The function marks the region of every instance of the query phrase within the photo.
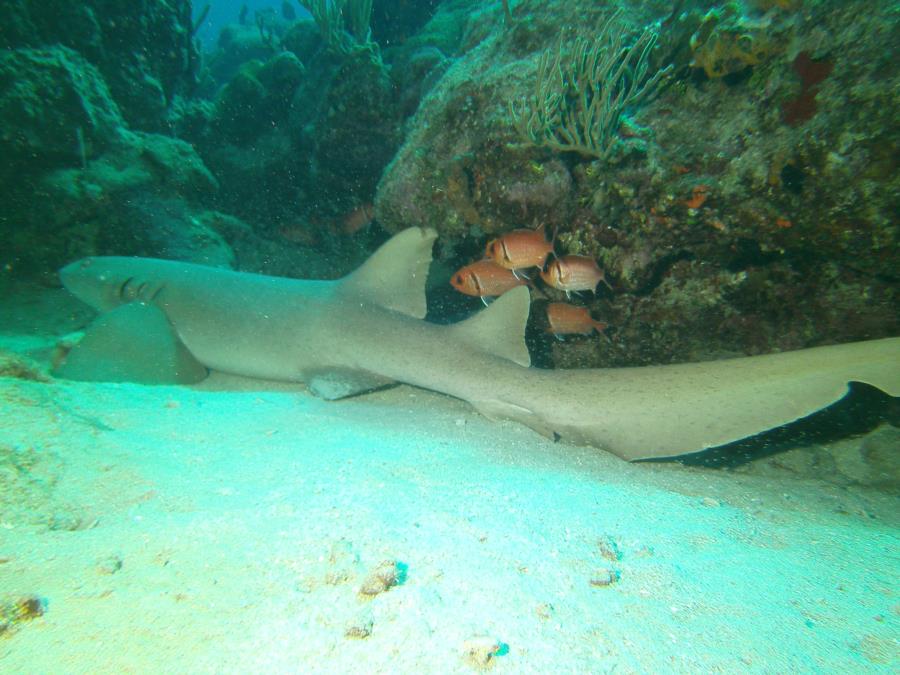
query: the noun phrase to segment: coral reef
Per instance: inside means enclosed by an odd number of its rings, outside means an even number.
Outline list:
[[[693,53],[693,66],[701,68],[709,78],[716,78],[740,72],[746,68],[761,63],[771,52],[767,31],[768,27],[764,21],[752,21],[742,15],[738,3],[729,3],[720,8],[712,9],[704,16],[698,29],[691,37],[690,46]]]
[[[78,52],[100,72],[129,125],[145,131],[161,131],[165,128],[168,108],[178,96],[190,95],[195,85],[200,59],[190,14],[191,2],[187,0],[135,3],[128,0],[85,0],[77,3],[35,0],[9,0],[0,5],[0,46],[7,50],[61,46]]]
[[[124,123],[118,107],[112,99],[103,79],[95,68],[76,52],[63,46],[47,49],[0,50],[0,115],[4,123],[0,146],[5,161],[0,166],[0,178],[5,182],[17,174],[31,170],[61,164],[80,166],[109,146],[117,137]]]
[[[478,259],[487,241],[507,231],[541,224],[557,232],[556,253],[593,257],[611,285],[575,300],[609,325],[607,337],[572,337],[557,343],[532,326],[528,338],[537,363],[560,366],[638,365],[772,351],[895,334],[900,327],[897,295],[899,186],[896,155],[897,68],[886,49],[897,27],[897,16],[881,4],[861,13],[833,0],[811,3],[776,0],[594,3],[583,0],[551,6],[537,0],[508,3],[309,0],[313,15],[261,10],[226,28],[203,66],[185,3],[41,3],[17,0],[0,8],[0,149],[4,154],[0,232],[6,242],[0,260],[9,275],[51,280],[55,267],[77,256],[107,253],[165,256],[278,274],[333,278],[350,270],[389,234],[414,224],[436,227],[440,235],[431,287],[432,317],[447,321],[475,308],[446,285],[450,272]],[[537,282],[536,301],[560,301],[562,294]]]
[[[570,151],[605,160],[617,146],[620,139],[617,133],[626,110],[633,109],[656,90],[662,79],[671,71],[671,65],[649,73],[648,57],[659,37],[654,27],[646,27],[631,44],[627,43],[627,28],[618,19],[620,12],[615,12],[602,26],[597,36],[590,39],[579,36],[567,45],[562,34],[556,47],[545,50],[541,56],[537,70],[534,95],[509,103],[510,116],[521,137],[527,142],[559,151]]]
[[[465,34],[471,48],[448,68],[411,119],[404,143],[381,179],[375,203],[377,221],[392,232],[412,223],[433,223],[441,232],[439,254],[452,270],[470,261],[499,233],[539,223],[558,228],[557,252],[592,256],[607,273],[613,288],[581,300],[610,326],[609,338],[568,339],[545,348],[532,339],[538,362],[569,367],[646,364],[756,353],[895,334],[898,329],[898,231],[891,214],[898,211],[895,162],[884,150],[896,144],[896,126],[885,115],[895,105],[897,73],[880,48],[897,22],[884,7],[861,15],[835,2],[818,3],[799,13],[793,5],[702,7],[703,3],[685,3],[675,15],[649,3],[622,12],[635,34],[647,25],[658,25],[658,47],[647,56],[653,68],[674,62],[674,75],[656,98],[639,107],[617,135],[628,140],[630,151],[605,161],[523,144],[503,103],[530,94],[543,53],[558,41],[558,26],[604,26],[602,7],[549,8],[526,0],[513,6],[514,26],[505,26],[497,11],[470,15]],[[719,58],[727,44],[749,52]],[[578,19],[567,13],[584,10]]]
[[[372,0],[300,0],[300,2],[311,15],[319,28],[322,39],[328,48],[342,54],[350,54],[357,50],[367,50],[377,57],[377,43],[373,43],[370,25],[372,13]]]

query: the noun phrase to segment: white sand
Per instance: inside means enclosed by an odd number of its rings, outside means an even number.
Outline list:
[[[667,465],[629,465],[597,451],[552,443],[517,425],[492,423],[455,400],[404,387],[343,402],[323,403],[299,391],[217,391],[129,385],[49,384],[0,379],[0,445],[30,463],[16,484],[21,509],[6,504],[0,532],[0,589],[6,598],[34,594],[46,599],[47,612],[0,639],[0,671],[12,673],[184,672],[463,673],[477,669],[463,655],[465,640],[484,635],[509,646],[490,666],[497,673],[642,672],[896,672],[898,667],[898,527],[895,501],[885,495],[840,489],[821,483],[771,480]],[[362,579],[384,559],[408,565],[406,581],[369,600],[356,594]],[[344,637],[348,625],[372,625],[365,639]],[[620,579],[605,588],[590,582],[613,569]]]
[[[655,465],[630,465],[594,449],[552,443],[513,423],[492,423],[453,399],[405,387],[340,402],[320,402],[297,388],[218,378],[197,389],[27,381],[0,377],[0,603],[36,594],[46,603],[46,613],[0,635],[0,673],[466,673],[479,669],[465,655],[467,641],[479,637],[508,646],[488,666],[496,673],[898,672],[900,516],[895,495],[822,482]],[[48,337],[83,324],[85,314],[58,292],[16,292],[3,299],[0,347],[47,358]],[[362,583],[384,561],[400,562],[407,572],[404,582],[368,600],[357,593]],[[346,637],[349,627],[372,632],[366,638]],[[619,578],[608,586],[591,585],[612,573]]]

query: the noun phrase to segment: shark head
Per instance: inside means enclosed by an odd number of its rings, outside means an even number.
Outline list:
[[[136,300],[151,301],[158,289],[158,285],[153,285],[135,275],[134,259],[122,257],[87,257],[63,267],[59,273],[63,286],[82,301],[100,311],[108,311],[122,304]]]

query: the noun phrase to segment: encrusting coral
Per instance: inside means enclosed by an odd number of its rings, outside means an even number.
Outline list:
[[[693,58],[692,65],[703,69],[708,77],[717,78],[741,71],[748,67],[761,63],[770,54],[771,46],[765,33],[766,21],[754,21],[742,16],[736,4],[731,3],[721,8],[714,8],[705,15],[700,26],[692,36],[690,42]]]

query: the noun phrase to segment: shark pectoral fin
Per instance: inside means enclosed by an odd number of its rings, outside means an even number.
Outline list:
[[[383,307],[420,319],[426,316],[425,284],[432,259],[432,248],[437,235],[436,231],[430,228],[413,227],[400,232],[385,243],[360,267],[341,281],[341,291],[346,294],[358,296]]]
[[[54,372],[55,376],[73,380],[115,382],[132,382],[144,384],[190,384],[198,382],[207,376],[208,370],[197,361],[175,334],[164,312],[155,306],[136,302],[122,305],[99,317],[89,328],[80,342],[72,348],[58,368]]]
[[[394,380],[363,371],[339,368],[334,368],[311,373],[304,377],[309,391],[318,397],[328,400],[334,400],[359,394],[393,384]]]
[[[486,309],[451,327],[458,338],[484,351],[512,361],[525,367],[530,366],[530,356],[524,338],[525,330],[530,308],[530,293],[526,287],[520,286],[509,291],[498,298]]]

